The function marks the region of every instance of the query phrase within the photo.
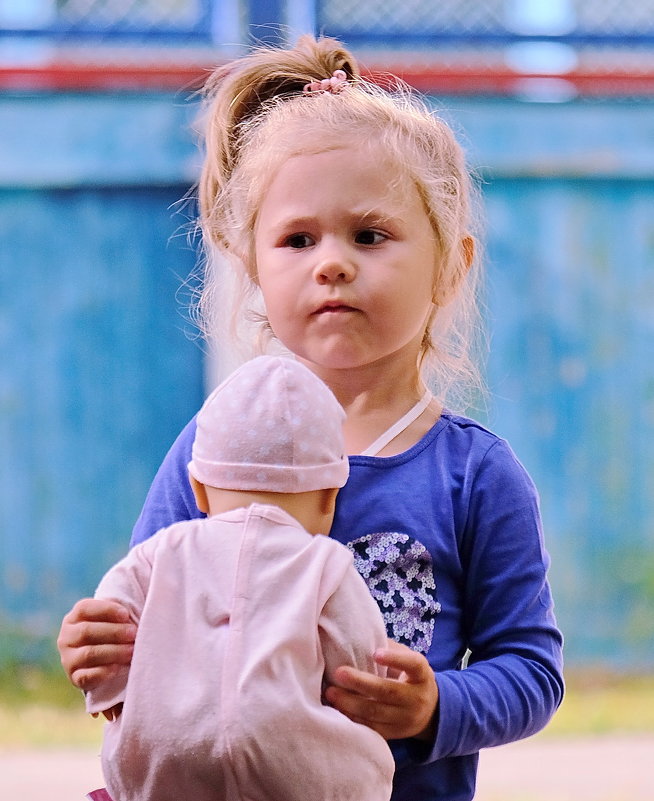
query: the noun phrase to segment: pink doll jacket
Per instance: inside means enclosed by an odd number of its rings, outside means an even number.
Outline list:
[[[107,788],[115,801],[389,801],[395,762],[383,737],[321,703],[321,692],[337,666],[347,664],[380,674],[371,654],[387,642],[382,616],[345,547],[323,535],[310,536],[292,517],[278,507],[254,505],[218,516],[175,524],[131,550],[101,581],[95,597],[112,598],[126,604],[139,627],[130,671],[87,694],[87,711],[98,712],[124,701],[121,717],[105,726],[102,762]]]

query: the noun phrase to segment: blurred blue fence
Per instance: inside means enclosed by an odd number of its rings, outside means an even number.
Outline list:
[[[202,401],[202,352],[179,295],[181,282],[194,267],[196,255],[187,237],[189,210],[178,204],[195,177],[196,164],[188,134],[189,109],[168,95],[129,96],[6,93],[0,99],[0,438],[0,633],[7,656],[18,630],[20,642],[52,633],[56,618],[77,598],[92,591],[104,567],[123,553],[145,492],[169,444]]]
[[[138,74],[127,92],[102,83],[103,73],[124,62],[176,63],[182,86],[189,76],[178,65],[192,60],[201,73],[254,39],[280,39],[308,29],[338,34],[377,65],[419,65],[425,90],[462,65],[512,79],[481,84],[476,71],[461,93],[431,93],[434,104],[453,123],[480,175],[488,220],[488,319],[493,342],[488,367],[490,394],[484,418],[511,442],[539,485],[559,616],[566,635],[569,662],[632,669],[650,667],[654,658],[654,208],[654,95],[635,79],[654,65],[654,0],[638,2],[397,2],[177,0],[124,3],[31,0],[22,4],[0,3],[0,439],[0,660],[13,652],[25,656],[41,634],[51,638],[61,616],[77,597],[92,591],[100,574],[123,550],[150,481],[168,445],[202,401],[204,358],[184,310],[188,297],[180,287],[196,263],[196,251],[186,235],[193,208],[179,202],[195,181],[199,161],[190,126],[196,109],[189,93],[162,86],[144,90]],[[18,69],[30,60],[55,76],[44,90]],[[81,81],[84,60],[100,65],[92,88]],[[580,74],[590,82],[602,71],[601,90],[584,94]],[[557,45],[561,50],[514,50],[521,46]],[[625,73],[639,97],[620,89]],[[61,63],[67,68],[65,83],[56,89]]]
[[[638,42],[649,44],[654,40],[654,3],[650,0],[465,0],[418,0],[402,3],[392,0],[269,0],[84,0],[23,0],[23,2],[5,2],[0,5],[0,32],[42,37],[155,38],[221,43],[216,36],[226,22],[239,25],[240,38],[258,37],[257,25],[271,30],[266,35],[285,36],[288,28],[318,31],[369,47],[382,43],[394,49],[408,45],[428,44],[437,46],[454,41],[465,44],[500,44],[520,40],[550,40],[629,47]]]

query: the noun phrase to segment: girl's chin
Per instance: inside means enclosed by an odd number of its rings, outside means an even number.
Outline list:
[[[305,349],[299,356],[301,360],[314,371],[355,369],[360,367],[364,367],[370,363],[369,359],[358,354],[349,352],[345,349],[335,349],[315,351],[309,351]]]

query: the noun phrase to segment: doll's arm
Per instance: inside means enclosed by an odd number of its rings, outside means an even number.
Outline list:
[[[138,625],[145,600],[150,576],[153,556],[159,541],[153,540],[133,548],[127,556],[108,571],[102,579],[95,593],[95,599],[118,603],[127,611],[132,624]],[[92,714],[103,713],[110,719],[118,715],[124,701],[130,666],[125,664],[122,668],[86,693],[86,710]]]
[[[323,609],[319,622],[320,639],[326,667],[325,676],[327,683],[333,683],[335,670],[341,666],[346,665],[380,676],[386,676],[386,669],[376,663],[373,656],[376,650],[385,648],[387,644],[386,630],[381,613],[362,578],[352,564],[345,573],[339,587],[328,600]]]
[[[326,681],[325,700],[351,719],[368,726],[387,739],[415,736],[433,739],[433,724],[438,695],[433,672],[424,656],[387,638],[382,615],[365,582],[352,565],[338,590],[330,598],[321,617],[321,639],[326,665]]]

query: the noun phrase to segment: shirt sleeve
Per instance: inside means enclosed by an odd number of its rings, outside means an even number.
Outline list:
[[[339,587],[326,602],[319,619],[319,630],[322,649],[325,660],[325,678],[328,684],[333,683],[332,679],[334,672],[339,666],[346,665],[381,676],[386,676],[386,668],[377,664],[372,657],[376,649],[387,647],[386,629],[382,616],[365,583],[352,564],[345,573]]]
[[[144,606],[151,573],[153,556],[157,543],[151,540],[132,549],[124,558],[110,569],[101,580],[94,597],[118,601],[127,608],[133,621],[138,624]],[[118,675],[104,682],[98,687],[85,693],[86,708],[89,713],[99,713],[125,700],[125,692],[130,667],[126,666]]]
[[[531,480],[506,443],[500,440],[490,448],[477,471],[471,492],[468,520],[461,543],[461,556],[464,572],[464,619],[470,656],[467,669],[436,672],[439,691],[438,724],[433,748],[426,761],[475,753],[482,748],[500,745],[532,735],[544,727],[560,703],[563,695],[562,658],[562,637],[556,625],[547,574],[549,559],[543,544],[538,497]]]
[[[181,432],[169,450],[156,474],[139,517],[135,524],[130,542],[130,547],[144,541],[161,529],[183,520],[205,517],[197,507],[188,476],[188,464],[191,460],[192,448],[196,427],[196,421],[194,417]]]

